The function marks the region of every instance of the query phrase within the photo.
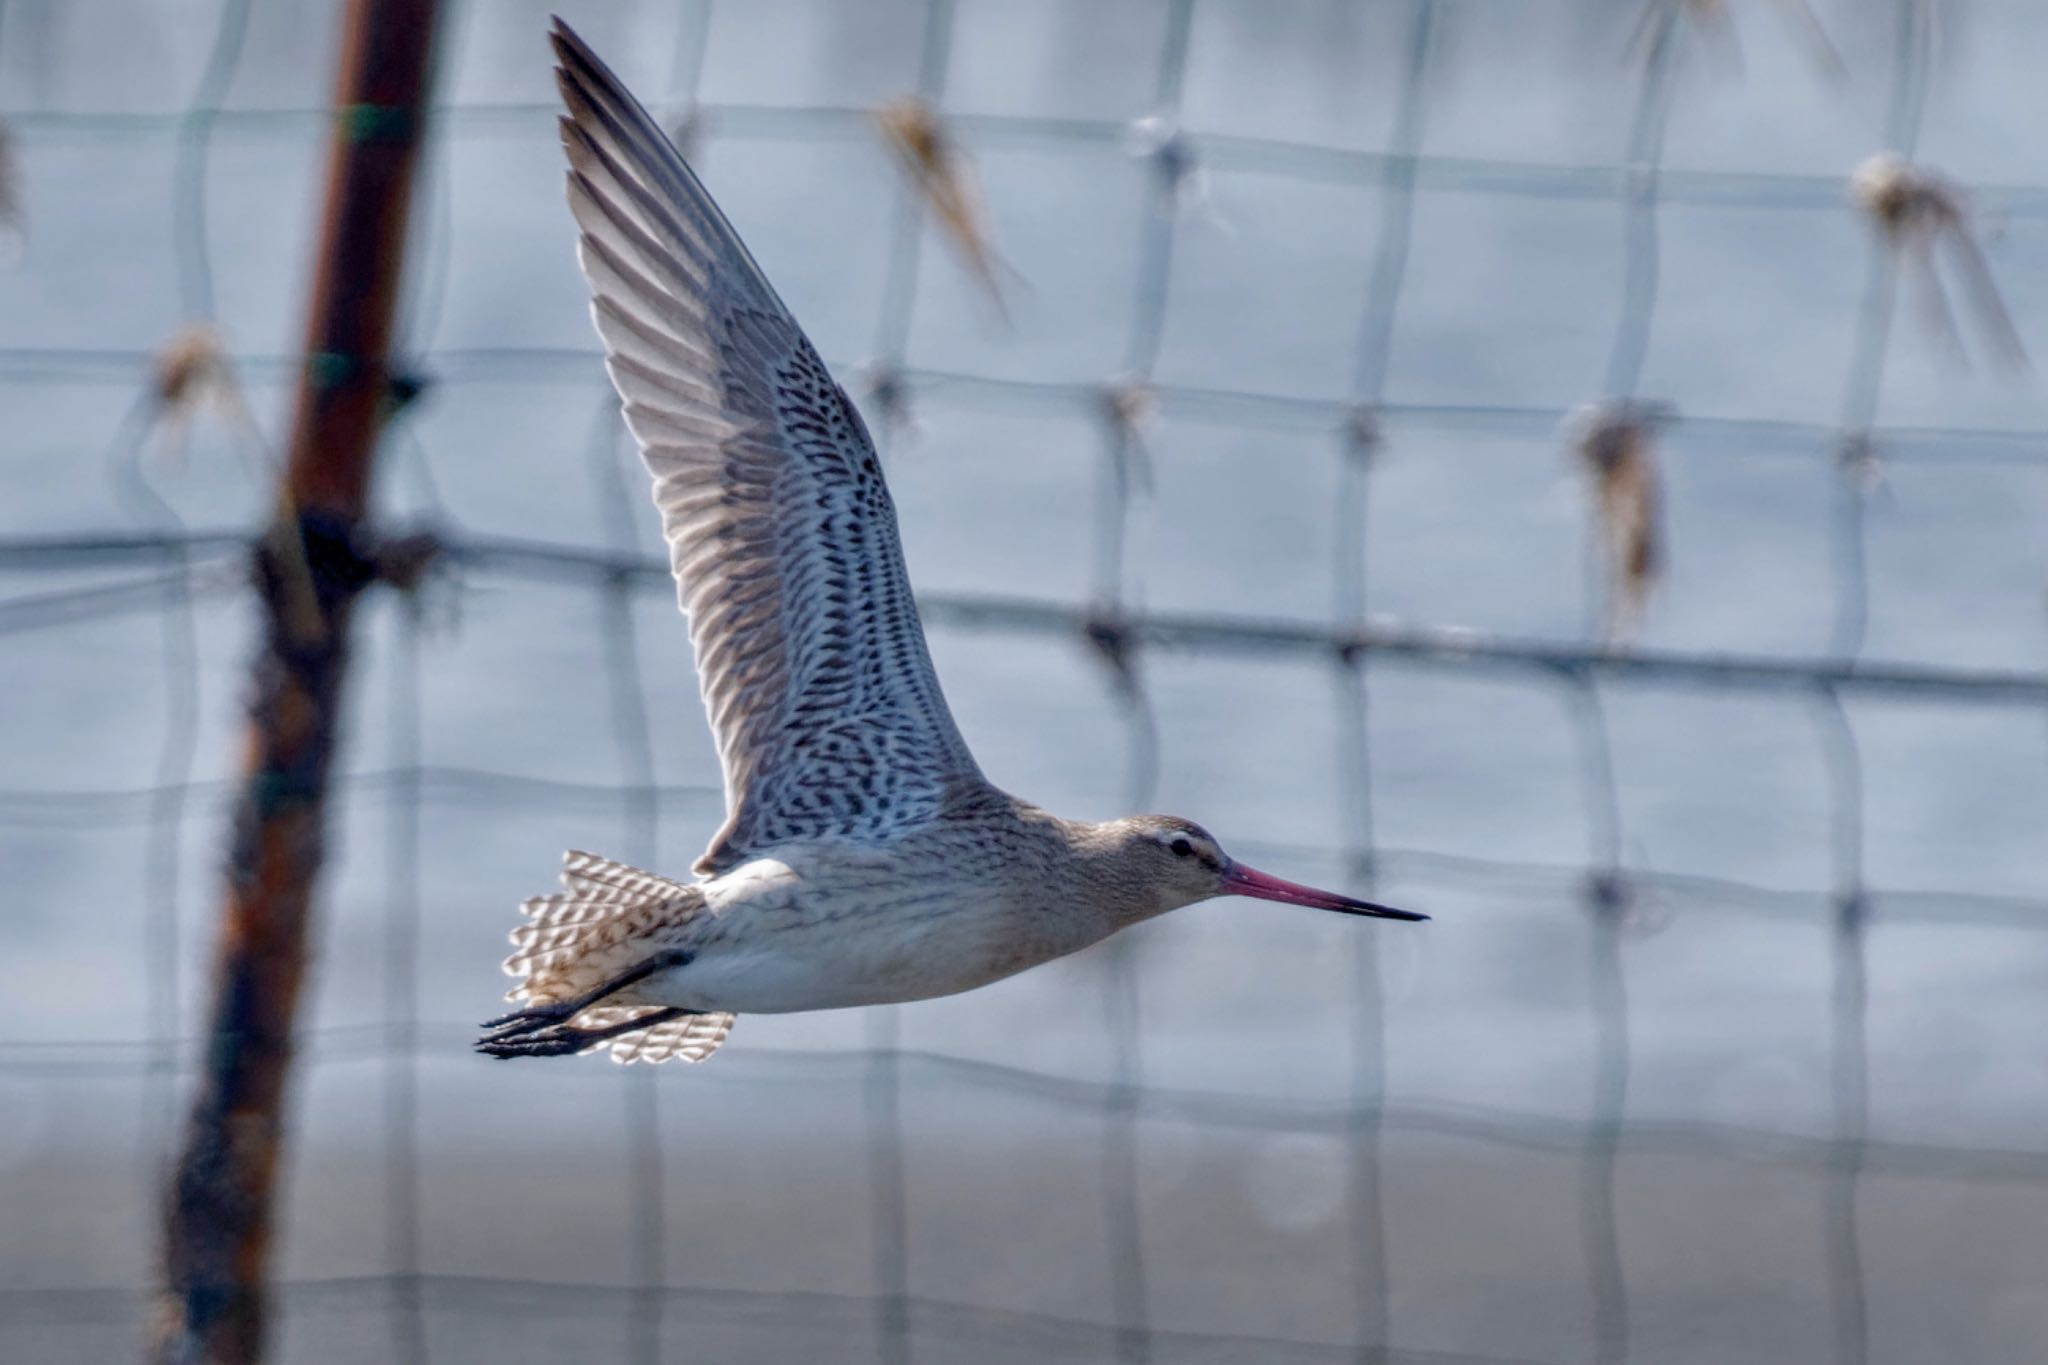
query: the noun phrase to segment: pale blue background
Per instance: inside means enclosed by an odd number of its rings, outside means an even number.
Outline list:
[[[1372,665],[1372,797],[1386,855],[1376,892],[1438,916],[1428,928],[1378,927],[1243,902],[1212,903],[1132,934],[1145,1085],[1225,1098],[1148,1107],[1138,1131],[1138,1201],[1153,1326],[1179,1332],[1345,1342],[1354,1330],[1344,1173],[1356,1155],[1326,1121],[1352,1098],[1360,934],[1378,944],[1390,1106],[1381,1162],[1391,1315],[1385,1341],[1418,1352],[1572,1362],[1590,1357],[1579,1144],[1591,1111],[1595,1037],[1574,718],[1562,692],[1532,675]],[[1716,880],[1651,892],[1623,940],[1631,1061],[1617,1222],[1637,1360],[1823,1360],[1831,1336],[1820,1149],[1777,1142],[1831,1134],[1830,816],[1822,739],[1806,699],[1615,685],[1605,690],[1630,868]],[[495,1011],[504,932],[565,845],[636,856],[618,782],[598,596],[486,572],[430,599],[423,757],[592,791],[428,780],[416,988],[423,1265],[435,1359],[612,1359],[624,1351],[619,1298],[480,1287],[459,1277],[632,1285],[634,1251],[622,1078],[599,1062],[498,1068],[464,1051],[470,1021]],[[151,612],[10,635],[0,644],[0,1354],[13,1361],[107,1358],[132,1349],[153,1239],[148,1177],[172,1091],[137,1068],[165,1018],[197,1027],[210,949],[223,791],[207,784],[185,805],[173,981],[144,800],[62,805],[48,793],[128,793],[160,781],[166,617]],[[1506,412],[1461,424],[1395,416],[1371,478],[1369,608],[1377,615],[1567,641],[1585,631],[1584,496],[1554,415],[1597,395],[1617,319],[1621,207],[1597,175],[1622,156],[1633,102],[1630,5],[1443,3],[1423,154],[1517,167],[1592,167],[1586,192],[1419,191],[1385,398]],[[1986,1156],[1971,1179],[1915,1172],[1904,1156],[1861,1182],[1862,1241],[1873,1361],[2021,1361],[2048,1335],[2048,725],[2038,707],[1856,699],[1867,870],[1871,1137]],[[139,0],[12,4],[0,15],[0,111],[14,125],[29,234],[23,259],[0,276],[0,536],[139,529],[106,454],[147,370],[142,358],[181,322],[173,206],[176,115],[202,71],[214,6]],[[904,1048],[1093,1083],[1116,1074],[1100,954],[878,1022],[853,1014],[744,1020],[704,1069],[665,1068],[658,1096],[668,1247],[664,1276],[696,1290],[824,1295],[810,1315],[747,1314],[744,1299],[679,1297],[667,1311],[672,1359],[868,1359],[873,1288],[863,1076],[857,1054],[893,1029]],[[443,380],[393,446],[380,495],[395,514],[441,511],[463,532],[610,545],[615,484],[592,462],[591,433],[609,393],[595,359],[477,355],[506,347],[595,354],[560,190],[543,41],[548,5],[457,6],[444,63],[410,341]],[[1836,420],[1854,339],[1869,239],[1840,178],[1880,144],[1891,77],[1891,5],[1818,3],[1850,70],[1832,85],[1767,4],[1735,4],[1739,67],[1696,45],[1679,65],[1660,218],[1662,280],[1642,382],[1682,414],[1825,425]],[[1027,281],[1006,331],[937,240],[927,240],[908,337],[911,368],[1086,386],[1124,364],[1146,173],[1113,136],[1019,133],[1013,116],[1111,125],[1149,112],[1164,6],[962,0],[944,103],[968,115],[999,247]],[[820,349],[851,379],[873,357],[897,183],[856,112],[914,84],[924,6],[914,0],[721,3],[712,18],[701,95],[715,106],[701,167]],[[1922,435],[1899,443],[1869,514],[1868,656],[1964,669],[2048,670],[2048,418],[2039,386],[1947,364],[1909,306],[1888,350],[1879,425],[2008,434],[1995,442]],[[284,1359],[383,1360],[389,783],[347,787],[308,997],[282,1272],[310,1286],[283,1324]],[[1105,1122],[1055,1088],[991,1086],[942,1060],[903,1070],[909,1288],[920,1299],[1106,1323],[1112,1317],[1101,1155]],[[1380,190],[1250,170],[1256,146],[1217,154],[1205,205],[1182,216],[1157,377],[1166,384],[1342,401],[1381,222]],[[995,592],[1082,605],[1091,593],[1103,436],[1079,390],[920,392],[915,430],[889,457],[913,578],[932,593]],[[1156,494],[1137,508],[1130,573],[1158,609],[1329,620],[1338,463],[1335,423],[1244,417],[1169,398],[1149,433]],[[1799,434],[1679,425],[1665,462],[1672,570],[1650,613],[1645,644],[1808,658],[1825,651],[1832,616],[1826,450]],[[219,319],[273,444],[289,415],[282,366],[301,329],[336,9],[258,5],[216,130],[204,188]],[[1332,670],[1208,652],[1148,655],[1160,737],[1158,805],[1197,817],[1247,856],[1303,878],[1344,880],[1345,796]],[[1986,248],[2022,334],[2048,356],[2048,12],[2025,0],[1942,5],[1920,153],[1978,189]],[[1400,87],[1406,5],[1199,5],[1182,120],[1196,134],[1381,151]],[[1101,666],[1077,642],[935,629],[932,648],[963,728],[998,782],[1071,815],[1123,808],[1126,733]],[[684,869],[716,823],[715,771],[680,626],[664,586],[635,597],[658,781],[706,789],[664,810],[658,864]],[[198,731],[189,775],[223,784],[235,769],[249,611],[224,563],[198,604]],[[264,500],[247,462],[210,418],[185,457],[145,456],[149,477],[189,525],[251,526]],[[651,103],[678,103],[676,4],[558,5]],[[369,606],[343,768],[381,773],[394,758],[395,613]],[[1312,1131],[1269,1133],[1209,1121],[1243,1094],[1301,1107]],[[913,1358],[990,1358],[972,1327],[929,1312]],[[1782,203],[1712,203],[1710,173],[1772,172]],[[1106,1358],[1111,1338],[1051,1329],[1017,1359]],[[651,553],[656,532],[628,452],[632,544]],[[1194,1338],[1162,1338],[1157,1359],[1248,1358]],[[0,569],[8,596],[94,580]],[[1462,1115],[1522,1145],[1456,1135]]]

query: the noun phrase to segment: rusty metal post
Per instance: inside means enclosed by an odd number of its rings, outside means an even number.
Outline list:
[[[322,861],[325,807],[355,597],[388,567],[364,524],[371,465],[389,388],[388,350],[406,241],[410,193],[428,97],[437,0],[351,0],[344,26],[325,211],[302,376],[277,513],[254,558],[266,629],[253,666],[249,748],[235,812],[207,1050],[181,1154],[167,1185],[163,1280],[151,1328],[150,1358],[159,1365],[234,1365],[260,1360],[265,1345],[266,1283],[287,1078],[314,884]]]

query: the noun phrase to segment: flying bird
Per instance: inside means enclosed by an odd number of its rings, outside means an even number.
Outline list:
[[[722,766],[729,813],[688,880],[663,877],[584,852],[566,855],[560,893],[528,900],[507,964],[516,1010],[488,1023],[478,1050],[500,1057],[563,1055],[607,1047],[616,1061],[702,1060],[722,1043],[739,1012],[793,1012],[914,1000],[966,991],[1088,946],[1133,923],[1227,893],[1403,921],[1426,917],[1279,879],[1234,861],[1200,825],[1157,814],[1095,823],[1064,819],[1001,791],[982,776],[943,699],[911,595],[889,494],[863,421],[687,163],[615,76],[559,19],[554,28],[571,207],[609,370],[649,469]]]

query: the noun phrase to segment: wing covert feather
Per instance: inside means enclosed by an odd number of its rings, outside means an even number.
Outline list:
[[[814,837],[876,838],[939,814],[955,794],[985,785],[940,692],[907,580],[892,505],[864,423],[715,204],[655,122],[573,32],[558,21],[554,30],[570,208],[580,229],[579,257],[593,294],[593,316],[624,413],[649,469],[725,777],[729,817],[697,869],[718,872],[783,839]]]

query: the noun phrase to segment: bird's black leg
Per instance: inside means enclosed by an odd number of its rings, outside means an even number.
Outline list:
[[[619,976],[567,1001],[516,1010],[484,1023],[481,1027],[495,1032],[487,1034],[487,1038],[500,1040],[536,1032],[568,1021],[581,1011],[658,972],[687,964],[693,956],[684,950],[676,949],[654,954]]]
[[[656,1026],[684,1016],[701,1013],[677,1007],[667,1007],[597,1029],[581,1029],[559,1023],[520,1035],[499,1034],[487,1036],[476,1044],[477,1050],[499,1058],[560,1056],[581,1053],[612,1038]]]

